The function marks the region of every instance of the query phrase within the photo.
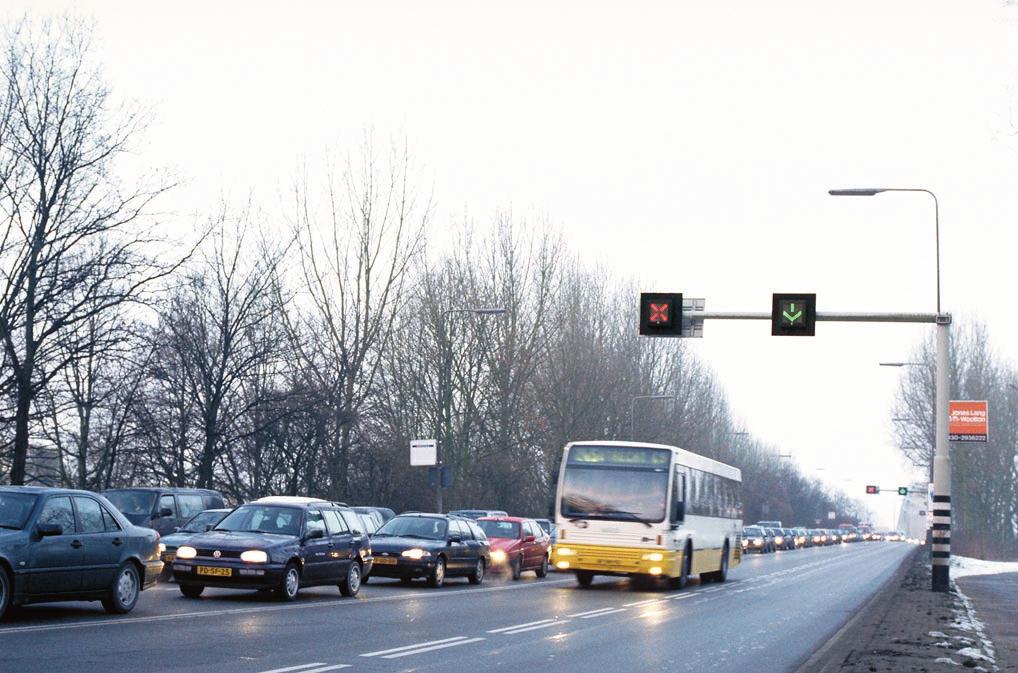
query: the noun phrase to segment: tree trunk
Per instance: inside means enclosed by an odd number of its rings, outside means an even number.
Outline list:
[[[26,468],[29,443],[29,419],[32,401],[31,386],[30,382],[26,384],[19,376],[17,383],[17,402],[15,423],[16,427],[13,458],[11,472],[11,485],[24,485],[26,477]]]

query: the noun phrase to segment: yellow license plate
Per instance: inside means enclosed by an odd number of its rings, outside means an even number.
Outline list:
[[[398,561],[394,558],[384,557],[374,557],[374,563],[380,565],[396,565]]]
[[[232,568],[215,567],[197,566],[197,575],[230,577],[232,574]]]
[[[175,553],[167,553],[169,554],[164,554],[163,560],[168,563],[173,562],[175,559]]]

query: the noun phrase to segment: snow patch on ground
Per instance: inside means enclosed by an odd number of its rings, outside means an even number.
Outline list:
[[[995,650],[992,642],[986,634],[984,624],[976,617],[973,604],[954,582],[952,582],[953,589],[960,600],[960,606],[953,608],[954,616],[954,622],[950,627],[971,633],[977,642],[964,638],[958,638],[962,645],[968,645],[960,649],[956,653],[962,660],[966,667],[973,668],[975,664],[985,662],[991,671],[998,671],[995,658]]]
[[[1018,562],[985,561],[983,560],[960,556],[952,556],[950,574],[954,578],[977,575],[989,575],[994,574],[1018,572]]]

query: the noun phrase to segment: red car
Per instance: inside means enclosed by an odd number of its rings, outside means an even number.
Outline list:
[[[503,517],[482,517],[476,521],[490,540],[491,572],[510,572],[514,580],[520,578],[522,572],[532,570],[541,578],[545,577],[548,571],[550,538],[535,520],[521,517]]]

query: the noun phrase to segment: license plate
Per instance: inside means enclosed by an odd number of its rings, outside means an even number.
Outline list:
[[[163,558],[164,562],[169,563],[173,562],[176,558],[175,553],[167,553],[166,555],[165,553]]]
[[[198,566],[196,571],[198,575],[230,577],[232,574],[232,568]]]
[[[374,557],[374,563],[380,565],[396,565],[398,561],[394,558],[386,557]]]

